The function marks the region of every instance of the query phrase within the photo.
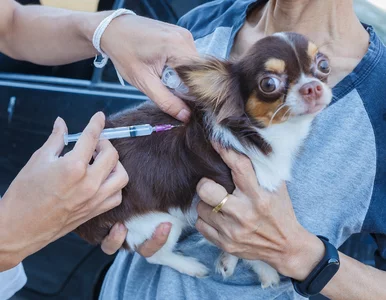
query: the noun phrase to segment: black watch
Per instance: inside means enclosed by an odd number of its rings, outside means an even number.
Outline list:
[[[310,297],[319,294],[322,290],[337,272],[339,268],[340,264],[339,255],[337,249],[330,243],[328,239],[322,236],[317,237],[324,243],[325,247],[325,255],[315,268],[311,272],[305,280],[301,282],[296,280],[292,279],[292,281],[295,291],[299,294],[304,297]]]

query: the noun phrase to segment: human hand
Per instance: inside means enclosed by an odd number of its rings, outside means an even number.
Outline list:
[[[324,255],[324,245],[318,238],[310,233],[300,225],[296,218],[285,184],[280,187],[277,192],[271,193],[259,186],[250,160],[245,156],[214,146],[231,170],[236,189],[228,198],[221,211],[216,213],[211,210],[216,206],[228,195],[225,188],[211,180],[203,178],[197,186],[197,192],[201,200],[197,208],[199,217],[196,224],[197,229],[209,240],[228,253],[248,260],[262,260],[269,264],[282,274],[303,281]]]
[[[18,255],[16,263],[53,241],[73,230],[81,224],[94,217],[119,205],[122,199],[121,190],[128,182],[128,175],[118,160],[118,153],[109,141],[99,141],[99,136],[105,124],[105,118],[102,113],[98,113],[93,116],[73,150],[60,157],[64,144],[63,134],[68,130],[63,120],[58,117],[51,135],[43,146],[35,152],[29,161],[11,184],[0,203],[1,224],[0,237],[1,242],[0,251],[4,253]],[[95,159],[92,165],[88,164],[94,155]],[[5,231],[3,226],[7,226]]]
[[[138,253],[145,257],[149,257],[156,253],[166,242],[171,229],[171,223],[161,223],[156,229],[151,239],[145,242],[136,249]],[[120,249],[125,240],[127,233],[126,227],[122,224],[116,223],[112,228],[109,234],[102,242],[101,247],[104,252],[109,255],[113,254]]]
[[[173,67],[187,59],[198,56],[193,39],[189,31],[185,29],[174,25],[161,22],[138,16],[130,15],[126,15],[115,19],[107,28],[102,37],[101,44],[102,50],[108,54],[116,68],[126,81],[135,86],[144,93],[151,99],[165,112],[183,122],[189,121],[190,112],[189,108],[183,101],[172,94],[162,83],[160,79],[164,66],[167,65]]]

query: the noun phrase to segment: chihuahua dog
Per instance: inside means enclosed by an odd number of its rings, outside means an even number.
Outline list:
[[[196,207],[193,202],[197,201],[196,186],[201,178],[207,177],[222,185],[231,194],[235,188],[229,169],[210,143],[214,141],[225,147],[246,155],[251,160],[260,185],[270,191],[276,190],[281,182],[289,180],[292,163],[309,131],[313,118],[331,102],[332,92],[326,84],[330,69],[328,58],[318,51],[317,46],[301,35],[294,33],[278,33],[260,40],[254,44],[245,56],[236,62],[222,61],[213,58],[200,60],[179,66],[175,70],[189,90],[186,102],[192,110],[192,116],[189,123],[169,131],[145,137],[120,139],[112,141],[131,180],[124,189],[122,202],[118,207],[95,218],[80,226],[76,231],[81,237],[94,244],[100,243],[116,222],[122,222],[128,227],[127,248],[134,249],[152,236],[157,226],[163,222],[171,222],[172,228],[166,244],[152,256],[146,259],[151,263],[166,265],[188,275],[199,277],[207,276],[208,268],[193,257],[187,257],[173,251],[182,231],[195,223]],[[150,103],[146,103],[135,109],[121,112],[109,118],[107,127],[117,127],[138,124],[181,124]],[[279,275],[272,267],[260,261],[246,261],[258,275],[263,287],[268,287],[279,282]],[[217,270],[226,277],[232,274],[239,259],[223,252],[217,263]]]

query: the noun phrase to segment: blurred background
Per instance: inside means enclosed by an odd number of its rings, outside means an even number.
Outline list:
[[[354,0],[354,7],[357,15],[363,23],[371,24],[375,29],[375,30],[385,43],[386,41],[386,0]]]
[[[34,151],[41,146],[49,134],[55,118],[59,115],[66,121],[70,132],[78,132],[82,130],[91,116],[99,109],[109,114],[125,108],[135,106],[148,99],[132,86],[123,87],[119,85],[116,74],[111,62],[103,69],[95,69],[91,59],[59,67],[44,67],[24,62],[16,61],[0,54],[0,129],[0,195],[5,191],[10,183]],[[104,255],[99,247],[90,246],[73,234],[69,234],[26,259],[24,264],[28,279],[26,286],[12,298],[13,300],[74,299],[86,300],[97,299],[103,279],[115,256]],[[123,8],[133,9],[137,14],[175,24],[181,16],[193,8],[208,1],[204,0],[40,0],[19,0],[23,4],[40,4],[86,11],[96,11]],[[386,0],[354,0],[355,11],[362,22],[372,25],[383,41],[386,42]],[[339,250],[369,265],[373,265],[375,245],[370,235],[354,235]],[[318,295],[313,300],[327,299]]]

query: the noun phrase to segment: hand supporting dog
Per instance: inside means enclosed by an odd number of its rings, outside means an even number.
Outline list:
[[[324,253],[324,245],[319,239],[301,226],[296,218],[285,184],[283,184],[277,192],[268,192],[260,187],[256,179],[252,165],[248,158],[233,151],[228,151],[215,145],[216,149],[231,170],[236,189],[225,204],[219,213],[211,211],[227,194],[226,190],[220,185],[206,178],[202,179],[197,186],[197,192],[201,200],[198,205],[197,209],[199,216],[196,227],[206,238],[228,253],[249,260],[263,260],[282,274],[302,281],[321,259]],[[226,267],[227,257],[222,255],[222,268]],[[234,271],[229,269],[225,272]]]
[[[161,223],[157,228],[154,233],[151,239],[145,242],[135,250],[141,255],[145,257],[150,257],[158,251],[166,242],[171,229],[171,223]],[[128,231],[126,227],[122,224],[116,223],[110,231],[108,236],[102,241],[101,246],[102,250],[107,254],[112,255],[121,248],[125,240]]]

